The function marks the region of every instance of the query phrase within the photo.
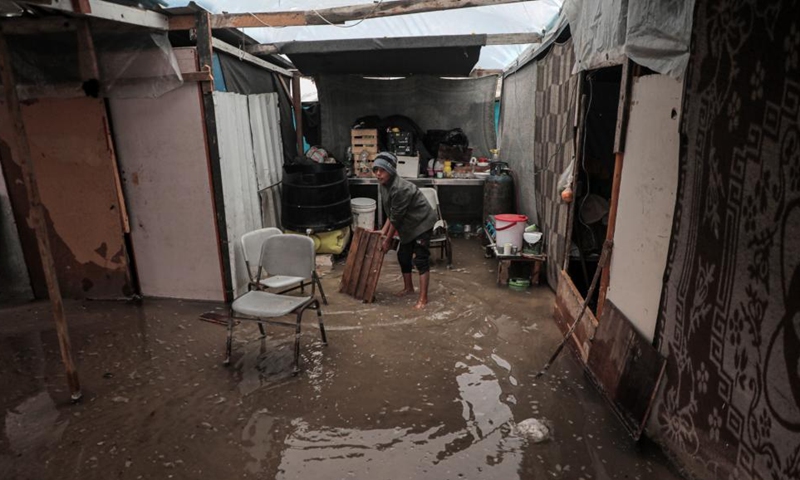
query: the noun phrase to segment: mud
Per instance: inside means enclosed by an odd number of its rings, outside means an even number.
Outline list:
[[[4,417],[0,439],[0,479],[160,479],[164,478],[361,479],[544,479],[678,478],[660,452],[648,444],[634,444],[584,374],[571,352],[565,351],[545,377],[533,379],[561,338],[552,318],[553,293],[544,286],[518,293],[494,285],[496,264],[484,258],[476,241],[456,241],[453,271],[437,263],[432,271],[430,303],[422,313],[411,309],[417,298],[392,295],[403,287],[398,266],[392,257],[385,262],[375,304],[364,304],[337,293],[342,264],[322,278],[330,304],[324,310],[329,346],[321,345],[312,312],[308,312],[302,336],[302,375],[291,376],[293,331],[272,326],[262,341],[254,324],[236,327],[232,365],[224,368],[225,327],[197,319],[202,312],[225,309],[217,304],[150,299],[139,305],[116,302],[67,303],[67,316],[85,398],[77,405],[71,405],[48,303],[0,308],[0,405]]]

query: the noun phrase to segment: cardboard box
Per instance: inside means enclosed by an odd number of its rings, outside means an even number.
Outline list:
[[[397,171],[399,176],[406,178],[417,178],[419,173],[419,156],[417,155],[415,156],[397,156],[398,160]]]

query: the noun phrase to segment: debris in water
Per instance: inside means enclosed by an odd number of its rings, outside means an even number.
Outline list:
[[[113,398],[112,397],[112,402],[117,403],[128,403],[129,401],[130,400],[126,397],[121,396],[117,396]]]
[[[526,439],[534,443],[541,443],[551,438],[552,434],[552,428],[547,420],[539,420],[535,418],[528,418],[512,426],[512,434]]]

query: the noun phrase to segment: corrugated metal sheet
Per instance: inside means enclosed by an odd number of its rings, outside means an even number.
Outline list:
[[[278,213],[280,204],[279,192],[276,187],[282,176],[282,150],[278,117],[277,94],[244,95],[222,92],[214,92],[214,96],[225,208],[230,257],[233,274],[233,286],[236,297],[246,292],[248,279],[240,239],[243,234],[263,227],[279,225]],[[263,196],[263,206],[260,191],[266,192]]]
[[[253,95],[248,96],[250,116],[250,122],[259,192],[261,197],[262,213],[262,220],[265,227],[280,227],[280,184],[283,175],[282,164],[282,146],[278,97],[276,93]]]

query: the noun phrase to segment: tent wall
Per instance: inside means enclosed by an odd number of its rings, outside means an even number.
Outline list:
[[[41,99],[23,104],[22,111],[42,199],[56,271],[64,297],[83,298],[121,297],[133,293],[123,232],[121,194],[118,190],[116,162],[108,128],[104,100],[85,97],[70,99]],[[47,289],[33,229],[28,226],[29,205],[23,182],[18,157],[12,149],[2,148],[2,165],[34,291],[36,298],[47,298]],[[13,145],[10,136],[12,128],[4,101],[0,106],[0,137],[6,146]]]
[[[338,159],[344,160],[350,141],[350,128],[356,119],[370,115],[385,117],[398,114],[411,118],[424,130],[462,128],[468,137],[475,156],[488,156],[489,150],[496,147],[496,133],[494,125],[494,104],[497,81],[495,76],[457,80],[426,76],[414,76],[398,80],[367,79],[356,76],[332,75],[321,75],[316,79],[322,113],[321,128],[322,145]]]
[[[33,298],[33,293],[21,244],[8,190],[3,173],[0,167],[0,252],[3,252],[0,256],[0,302],[11,300],[29,300]],[[9,153],[2,153],[0,156],[7,157]],[[3,144],[0,148],[7,149],[7,145]]]
[[[188,83],[158,98],[114,99],[109,101],[125,196],[129,211],[133,250],[141,293],[147,296],[223,301],[224,292],[213,206],[200,88],[197,83]],[[195,71],[197,62],[195,48],[179,48],[175,52],[183,71]]]
[[[517,182],[517,202],[520,212],[528,216],[531,221],[538,223],[536,208],[534,181],[536,170],[534,163],[535,97],[538,64],[530,63],[504,79],[502,97],[500,150],[502,159],[507,162],[516,174]]]
[[[667,373],[648,428],[694,478],[800,478],[798,459],[800,437],[800,375],[798,371],[800,300],[800,91],[800,3],[788,0],[772,2],[722,2],[698,0],[683,108],[679,183],[675,216],[659,316],[658,346],[668,358]]]
[[[626,57],[657,72],[677,78],[682,76],[688,62],[694,0],[678,2],[665,2],[657,0],[565,0],[564,9],[573,34],[576,57],[575,72],[622,64]]]
[[[614,249],[620,254],[611,256],[610,281],[607,296],[649,342],[653,340],[672,224],[678,178],[679,125],[682,91],[682,83],[662,74],[634,78],[625,149],[625,161],[623,165],[614,238]]]
[[[578,76],[572,75],[571,70],[574,63],[574,53],[571,39],[561,44],[554,44],[546,57],[536,62],[537,71],[534,113],[534,168],[537,174],[533,180],[536,199],[535,204],[538,220],[544,234],[545,252],[548,256],[547,267],[547,282],[555,291],[567,251],[567,223],[569,207],[561,199],[557,186],[559,176],[568,166],[574,154],[573,146],[575,115],[575,99],[577,95]]]
[[[214,96],[222,173],[222,180],[230,258],[233,274],[233,284],[235,297],[247,292],[248,277],[240,241],[242,234],[267,226],[278,226],[274,223],[265,226],[264,217],[274,222],[278,217],[279,201],[274,188],[266,188],[279,182],[282,177],[282,169],[280,165],[280,131],[276,122],[278,102],[276,94],[250,95],[246,96],[230,93],[214,92]],[[266,205],[272,209],[262,215],[262,201],[259,195],[261,189],[265,190]]]

